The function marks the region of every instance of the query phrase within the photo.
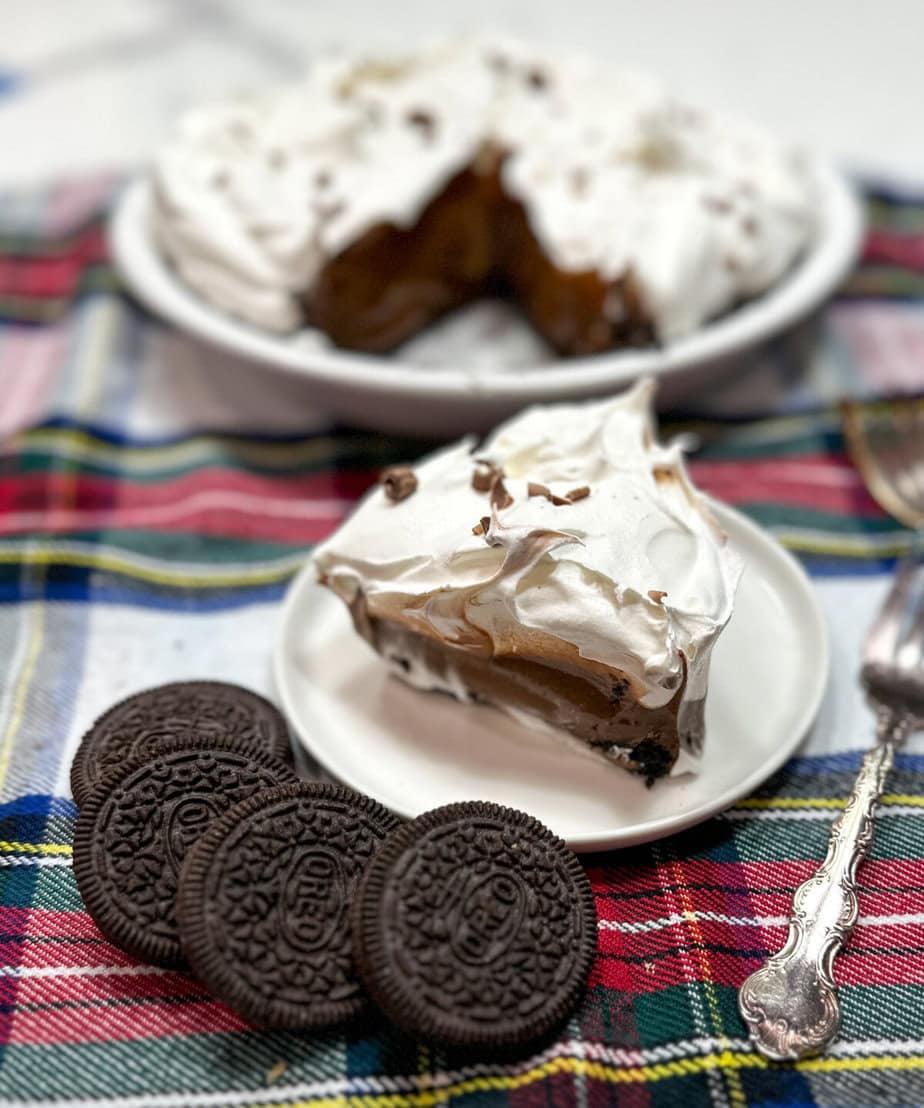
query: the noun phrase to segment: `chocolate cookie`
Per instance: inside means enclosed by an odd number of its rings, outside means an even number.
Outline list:
[[[228,1005],[259,1025],[288,1029],[311,1028],[337,1023],[358,1013],[366,999],[354,968],[348,914],[354,884],[385,837],[398,826],[398,820],[377,802],[338,786],[304,783],[284,786],[253,796],[218,819],[188,853],[180,877],[177,911],[182,947],[195,974]]]
[[[371,862],[359,884],[351,915],[356,963],[370,996],[394,1022],[412,1034],[451,1044],[496,1047],[527,1042],[556,1026],[572,1010],[584,987],[597,947],[595,906],[590,884],[576,856],[550,831],[529,815],[489,803],[474,802],[450,805],[424,814],[392,834]]]
[[[208,737],[254,743],[279,759],[291,763],[292,757],[287,725],[279,711],[265,698],[243,687],[218,681],[192,681],[168,684],[146,690],[121,701],[97,719],[84,736],[72,764],[70,785],[75,799],[80,806],[88,801],[96,785],[111,771],[152,743],[164,739]]]
[[[293,770],[267,753],[212,739],[164,741],[106,778],[80,811],[74,838],[74,873],[84,904],[104,935],[123,950],[141,960],[167,966],[183,965],[175,918],[176,886],[185,852],[218,816],[259,791],[296,780]]]

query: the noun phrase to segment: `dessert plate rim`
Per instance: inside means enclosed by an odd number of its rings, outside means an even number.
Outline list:
[[[529,402],[575,399],[616,390],[641,376],[674,377],[705,366],[717,366],[805,318],[837,288],[858,255],[864,222],[858,199],[843,174],[820,158],[808,159],[817,193],[818,230],[812,245],[792,269],[764,294],[662,348],[618,351],[591,356],[548,361],[536,366],[505,369],[425,367],[402,360],[399,355],[373,355],[337,349],[309,328],[292,335],[275,335],[236,319],[209,304],[182,283],[155,245],[150,231],[153,184],[147,175],[133,180],[120,195],[109,223],[109,240],[115,265],[125,283],[150,310],[183,330],[225,351],[314,382],[316,403],[363,425],[433,434],[435,402],[439,401],[447,428],[460,418],[490,420]]]
[[[740,588],[748,587],[747,573],[764,570],[760,580],[767,584],[767,573],[778,578],[777,587],[768,586],[774,602],[782,605],[805,663],[799,673],[804,686],[791,704],[791,718],[767,754],[754,756],[747,771],[727,786],[712,789],[706,780],[704,795],[685,808],[683,799],[669,815],[589,828],[575,833],[556,825],[548,813],[532,808],[530,813],[550,824],[578,853],[632,846],[683,831],[721,812],[749,794],[784,764],[806,737],[819,710],[829,677],[829,646],[824,617],[805,569],[767,532],[732,507],[710,501],[721,524],[744,554],[749,568]],[[304,694],[309,687],[337,712],[337,698],[344,695],[322,674],[319,682],[301,670],[296,647],[303,627],[308,629],[302,641],[313,643],[315,653],[332,645],[320,614],[333,615],[334,608],[343,615],[326,621],[347,625],[350,620],[340,599],[316,583],[310,562],[295,576],[283,602],[273,654],[273,678],[281,706],[299,743],[321,766],[344,784],[369,794],[402,816],[412,818],[433,805],[412,783],[381,785],[390,768],[376,758],[379,748],[366,737],[359,748],[370,755],[369,772],[354,773],[343,754],[353,720],[348,705],[342,700],[344,731],[335,735],[327,714],[305,709]],[[420,693],[385,675],[384,664],[351,629],[345,649],[365,656],[363,672],[379,676],[398,697],[411,697],[412,710],[423,720],[450,707],[458,713],[479,713],[480,728],[527,736],[530,729],[489,707],[461,705],[436,694]],[[636,787],[636,780],[620,768],[603,766],[599,771],[613,774],[614,791]],[[711,691],[722,676],[720,640],[716,648]],[[493,791],[490,798],[518,808],[517,781],[508,800]],[[592,759],[599,768],[599,759],[560,748],[560,758]],[[647,795],[655,797],[659,789],[675,787],[677,779],[663,779]],[[729,740],[707,733],[707,743],[724,744]],[[775,688],[774,695],[785,703],[786,689]],[[452,799],[486,799],[477,795],[452,796]],[[374,727],[397,728],[377,718]],[[447,765],[446,774],[457,772],[459,766]],[[740,695],[729,683],[728,694]]]

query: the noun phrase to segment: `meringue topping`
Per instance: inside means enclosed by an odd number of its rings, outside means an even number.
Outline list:
[[[616,398],[592,402],[532,407],[502,426],[480,447],[470,437],[433,454],[416,465],[416,494],[396,504],[377,486],[336,533],[313,552],[319,577],[349,604],[364,596],[371,610],[392,612],[431,638],[492,656],[519,653],[524,637],[534,630],[584,658],[624,672],[636,699],[646,708],[661,708],[674,698],[686,675],[683,703],[702,701],[706,691],[710,650],[730,616],[742,564],[713,517],[707,499],[691,485],[679,446],[656,443],[651,410],[653,384],[646,380]],[[507,498],[500,501],[471,480],[476,457],[502,475]],[[529,494],[540,484],[551,496]]]
[[[677,339],[741,300],[769,288],[790,266],[813,234],[813,198],[809,175],[797,157],[755,127],[689,106],[649,77],[507,40],[474,38],[449,41],[401,56],[347,55],[319,59],[302,83],[259,97],[194,110],[182,119],[177,134],[155,160],[153,224],[154,238],[187,284],[219,308],[268,330],[290,332],[303,325],[302,300],[325,263],[377,224],[411,228],[422,210],[457,172],[501,151],[503,188],[525,206],[533,233],[553,263],[564,272],[592,270],[615,282],[631,273],[660,340]],[[624,311],[620,297],[612,297],[611,312]]]

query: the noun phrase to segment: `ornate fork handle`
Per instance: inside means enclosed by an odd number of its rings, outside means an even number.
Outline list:
[[[839,1029],[840,1009],[832,974],[834,958],[853,928],[858,915],[856,869],[869,850],[873,831],[872,813],[882,792],[896,749],[909,730],[911,720],[884,710],[880,715],[880,742],[866,754],[849,800],[833,825],[824,864],[796,890],[786,945],[745,981],[739,993],[739,1008],[753,1042],[761,1053],[774,1060],[794,1059],[820,1051]]]

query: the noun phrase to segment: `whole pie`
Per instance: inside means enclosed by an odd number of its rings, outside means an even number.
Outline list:
[[[398,56],[342,55],[318,58],[303,82],[267,95],[189,112],[155,163],[153,229],[156,242],[186,284],[217,307],[262,329],[286,333],[312,325],[340,346],[367,351],[390,351],[446,312],[487,294],[510,297],[549,344],[563,355],[589,354],[621,347],[669,342],[768,289],[783,276],[811,240],[814,208],[810,174],[799,158],[755,127],[689,106],[648,77],[512,41],[477,38],[441,43]]]

